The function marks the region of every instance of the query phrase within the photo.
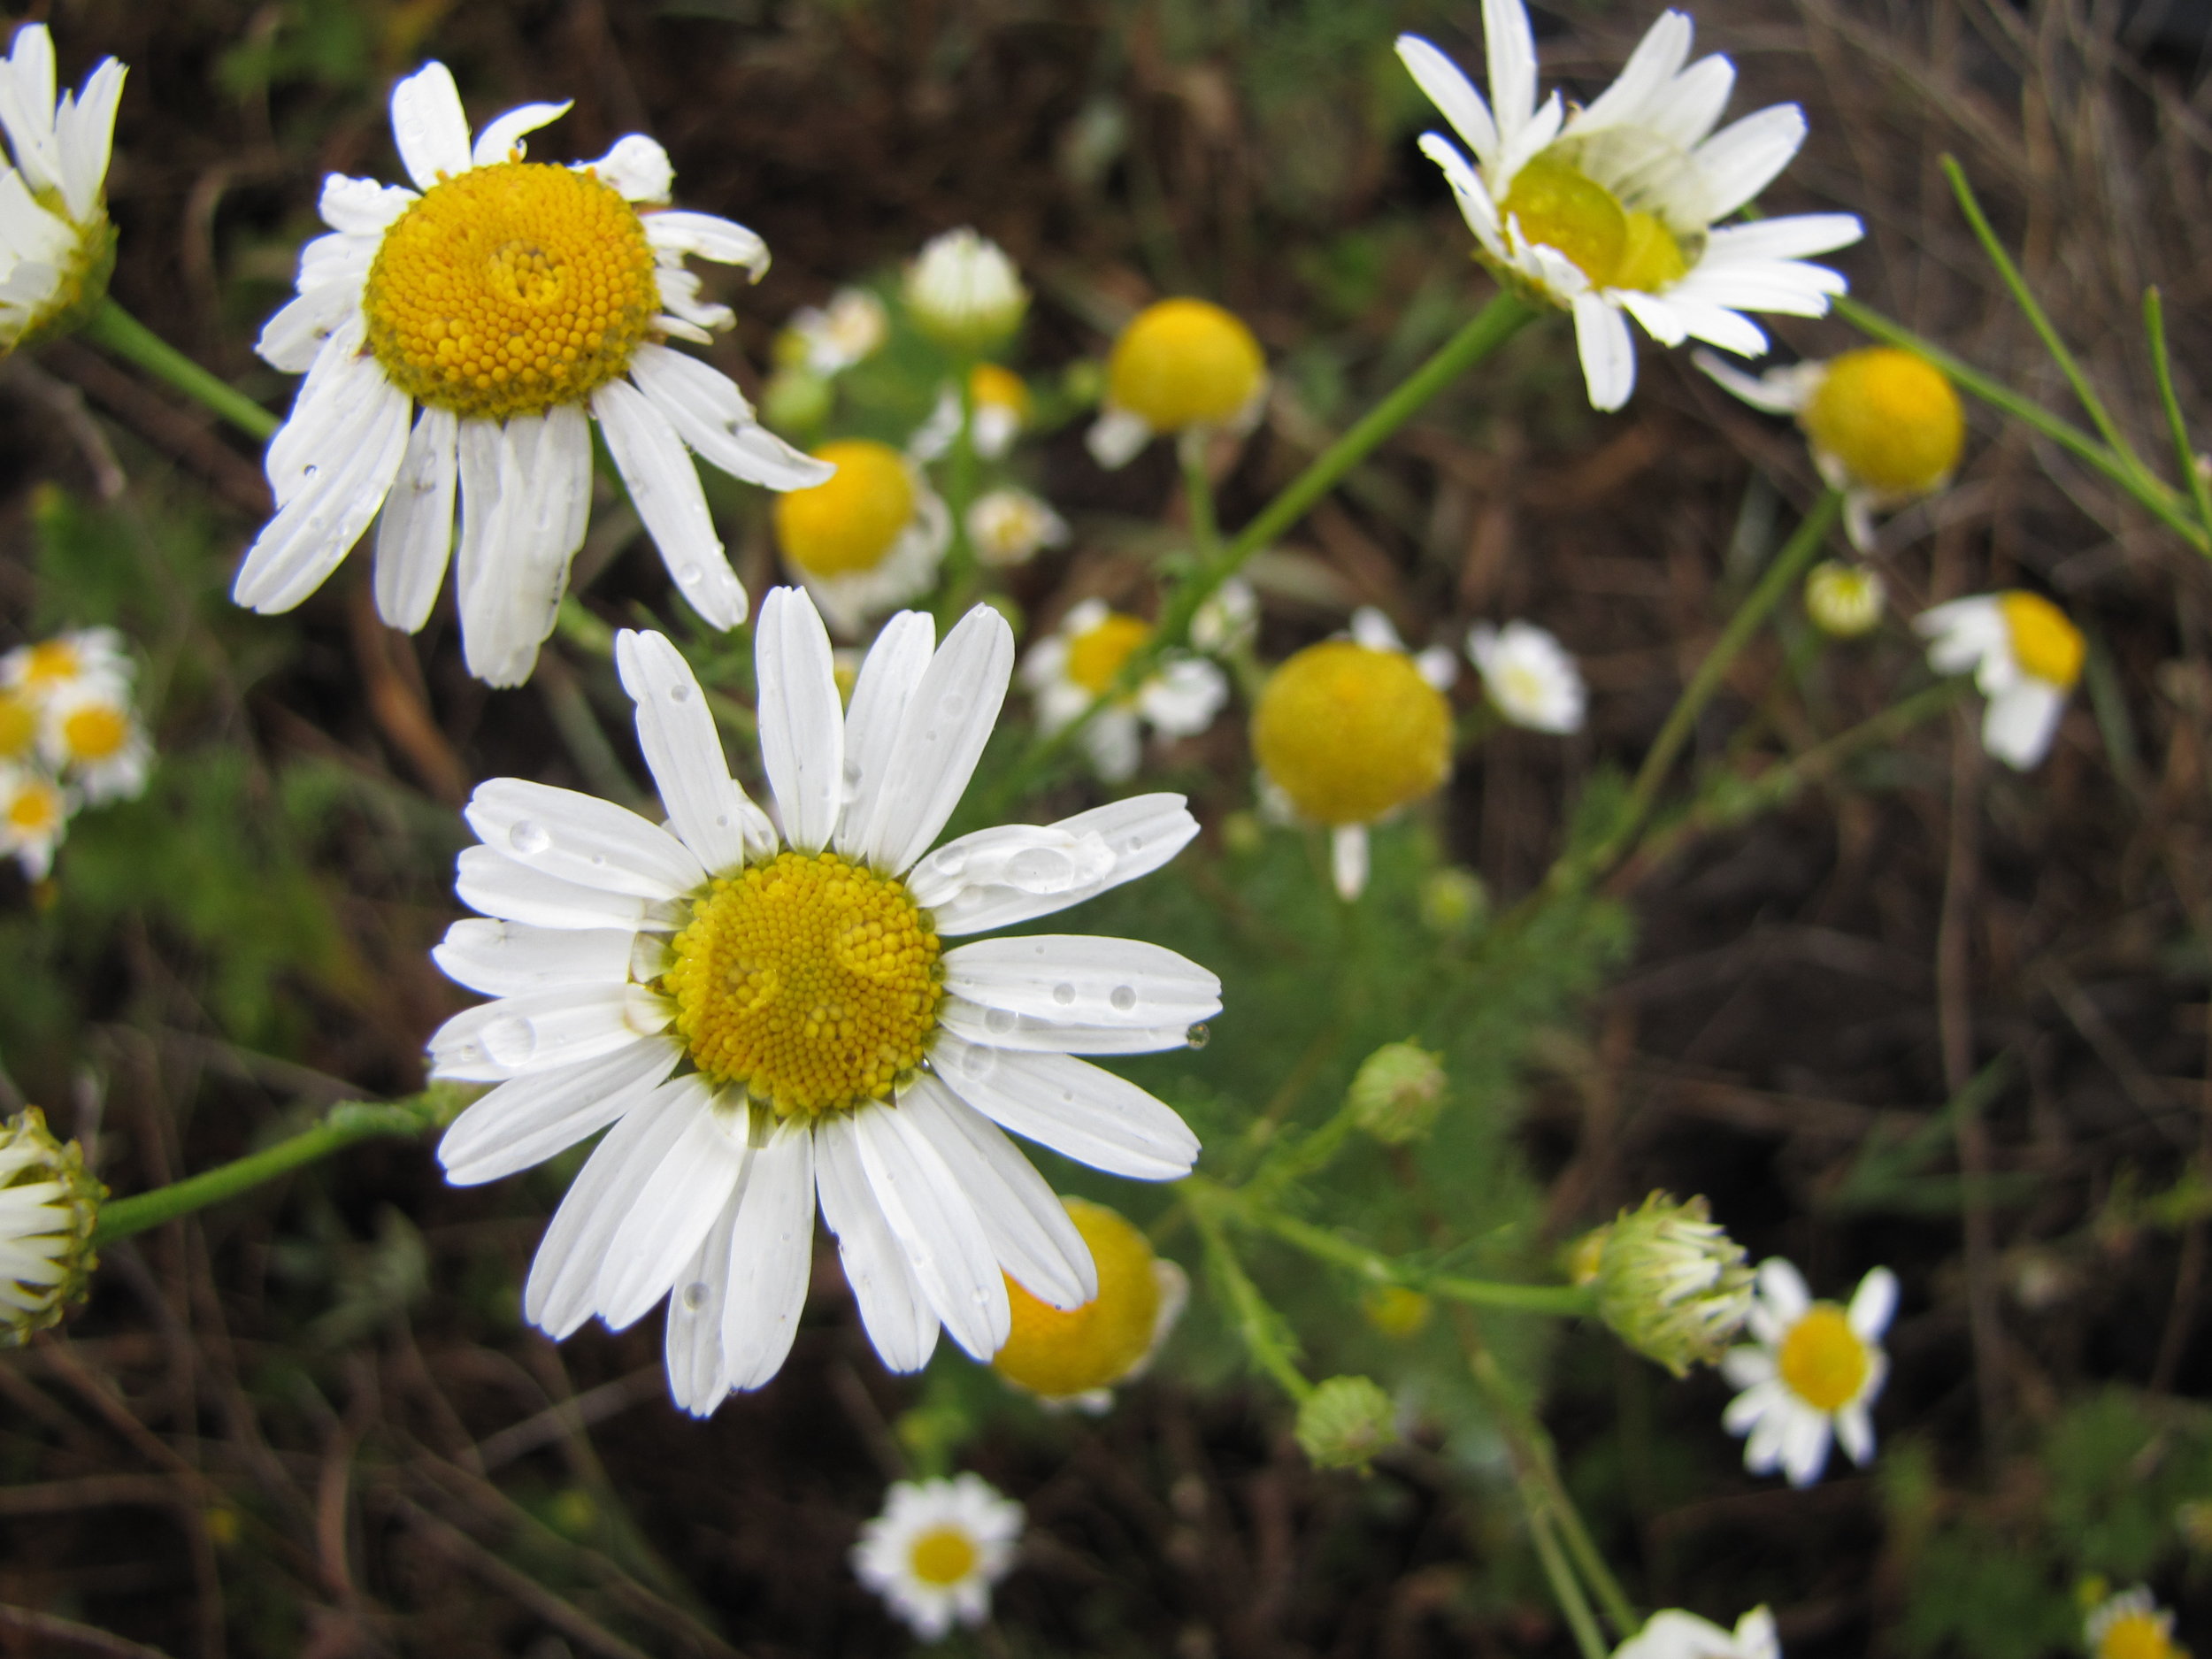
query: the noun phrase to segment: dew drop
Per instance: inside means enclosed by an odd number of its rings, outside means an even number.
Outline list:
[[[687,565],[680,568],[676,572],[676,578],[680,584],[688,587],[697,584],[702,578],[703,572],[701,567],[695,565]]]
[[[1076,999],[1076,987],[1071,983],[1062,982],[1053,987],[1052,996],[1055,1002],[1063,1007],[1071,1006]]]
[[[995,1034],[1004,1035],[1011,1033],[1016,1029],[1018,1019],[1016,1015],[1003,1009],[993,1009],[987,1011],[985,1020],[986,1028]]]
[[[704,1303],[708,1295],[708,1286],[703,1282],[695,1281],[684,1286],[680,1295],[685,1310],[696,1312]]]
[[[527,1062],[536,1051],[539,1033],[531,1019],[517,1015],[507,1015],[489,1022],[481,1032],[480,1041],[485,1052],[494,1062],[505,1066],[518,1066]]]
[[[1187,1047],[1194,1050],[1205,1048],[1211,1038],[1210,1029],[1204,1023],[1199,1023],[1189,1026],[1186,1036]]]
[[[689,702],[693,694],[691,686],[687,683],[679,682],[670,686],[668,692],[669,700],[679,704]]]
[[[303,477],[309,479],[312,479],[319,476],[321,470],[319,464],[310,463],[303,467]]]
[[[603,868],[606,865],[608,861],[605,854],[602,852],[593,854],[590,861],[595,868]]]
[[[541,825],[533,819],[518,819],[511,827],[508,837],[511,848],[518,853],[528,857],[542,852],[551,844],[550,833]]]
[[[1135,990],[1129,985],[1116,986],[1110,992],[1109,1001],[1117,1011],[1128,1012],[1133,1009],[1138,999]]]

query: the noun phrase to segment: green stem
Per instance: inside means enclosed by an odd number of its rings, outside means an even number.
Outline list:
[[[949,454],[946,491],[946,507],[951,520],[944,588],[944,610],[938,618],[941,630],[956,622],[973,601],[979,565],[969,535],[966,518],[976,494],[978,458],[973,436],[977,402],[974,390],[974,362],[964,354],[956,364],[960,420]]]
[[[280,418],[237,391],[155,334],[109,297],[95,311],[82,330],[84,336],[197,401],[250,435],[265,443],[282,425]]]
[[[1565,1617],[1584,1659],[1607,1659],[1609,1651],[1588,1601],[1569,1566],[1551,1530],[1551,1517],[1541,1493],[1531,1490],[1525,1478],[1516,1483],[1529,1526],[1531,1539],[1553,1594]]]
[[[1294,1356],[1294,1340],[1280,1314],[1270,1305],[1243,1270],[1216,1207],[1194,1190],[1186,1195],[1197,1201],[1186,1205],[1202,1241],[1208,1264],[1234,1316],[1238,1333],[1249,1356],[1296,1402],[1302,1403],[1312,1394],[1314,1386],[1297,1368]]]
[[[2161,402],[2175,447],[2180,475],[2189,488],[2198,517],[2208,534],[2212,534],[2212,482],[2198,462],[2173,380],[2161,292],[2155,286],[2146,288],[2143,303],[2146,327]]]
[[[416,1095],[393,1102],[349,1102],[332,1106],[318,1125],[229,1163],[157,1188],[105,1203],[100,1209],[93,1239],[96,1247],[138,1233],[176,1217],[239,1195],[264,1183],[364,1141],[380,1138],[412,1138],[449,1123],[478,1091],[470,1086],[440,1083]]]
[[[1178,445],[1193,543],[1202,561],[1211,562],[1218,553],[1219,536],[1211,484],[1206,464],[1206,444],[1202,434],[1187,432]]]

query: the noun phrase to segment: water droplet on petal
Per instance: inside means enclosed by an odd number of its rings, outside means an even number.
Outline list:
[[[669,687],[668,695],[670,701],[680,704],[689,701],[693,694],[691,685],[684,682],[678,682]]]
[[[1053,987],[1052,996],[1056,1003],[1063,1007],[1071,1006],[1076,999],[1076,987],[1071,983],[1062,982]]]
[[[680,1294],[685,1310],[695,1312],[703,1306],[709,1293],[709,1287],[703,1282],[695,1281],[684,1286]]]
[[[1114,987],[1110,995],[1109,1001],[1115,1010],[1125,1013],[1132,1010],[1137,1002],[1137,995],[1133,987],[1126,985]]]
[[[702,568],[695,565],[687,565],[678,569],[674,575],[680,585],[692,586],[699,582],[703,574]]]
[[[518,853],[528,857],[542,852],[551,844],[551,836],[545,827],[533,819],[518,819],[511,827],[508,838],[511,849]]]
[[[1003,1035],[1012,1033],[1016,1028],[1018,1020],[1016,1015],[1003,1009],[993,1009],[987,1011],[985,1020],[986,1028],[995,1034]]]
[[[504,1066],[518,1066],[527,1062],[536,1051],[538,1033],[533,1021],[518,1015],[507,1015],[492,1020],[483,1029],[480,1041],[486,1053],[494,1062]]]
[[[1194,1050],[1205,1048],[1210,1038],[1210,1029],[1204,1023],[1199,1023],[1189,1026],[1186,1036],[1187,1047]]]

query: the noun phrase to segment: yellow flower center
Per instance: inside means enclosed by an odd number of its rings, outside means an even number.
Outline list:
[[[913,1576],[923,1583],[939,1588],[948,1588],[965,1581],[977,1569],[980,1557],[976,1544],[967,1533],[953,1525],[938,1525],[915,1538],[910,1554],[910,1567]]]
[[[1404,1286],[1385,1286],[1371,1292],[1363,1300],[1362,1310],[1370,1325],[1386,1336],[1402,1340],[1417,1334],[1425,1327],[1433,1310],[1430,1297]]]
[[[74,679],[83,671],[77,648],[68,641],[57,639],[41,642],[32,647],[26,661],[24,685],[34,689],[50,687]]]
[[[38,725],[38,712],[35,705],[29,698],[15,693],[0,693],[0,757],[17,758],[27,753],[35,741]]]
[[[1832,1303],[1816,1303],[1784,1336],[1777,1361],[1782,1380],[1799,1398],[1819,1411],[1833,1413],[1856,1398],[1871,1363],[1866,1345],[1851,1328],[1843,1310]]]
[[[1006,1281],[1012,1311],[1010,1335],[992,1363],[1002,1375],[1041,1395],[1057,1400],[1111,1385],[1137,1365],[1151,1349],[1159,1314],[1160,1292],[1153,1253],[1142,1233],[1114,1210],[1078,1199],[1064,1200],[1071,1218],[1090,1248],[1099,1278],[1099,1294],[1074,1310],[1054,1310],[1009,1277]]]
[[[2094,1659],[2177,1659],[2178,1651],[2161,1618],[2152,1611],[2127,1612],[2112,1620],[2097,1643]]]
[[[1836,458],[1853,480],[1887,494],[1921,494],[1939,487],[1956,467],[1962,446],[1965,425],[1960,399],[1946,377],[1918,356],[1886,346],[1853,350],[1832,360],[1801,421],[1817,449]]]
[[[393,383],[421,403],[495,421],[577,402],[624,372],[660,310],[655,259],[639,215],[616,190],[592,174],[553,165],[507,162],[444,178],[406,210],[385,233],[363,294],[368,346]]]
[[[779,541],[787,557],[803,570],[821,578],[863,573],[879,565],[916,515],[916,491],[905,458],[887,445],[872,440],[838,440],[812,450],[813,457],[836,465],[836,473],[818,486],[780,493],[774,501],[773,516]]]
[[[1541,155],[1519,171],[1501,205],[1504,216],[1517,219],[1526,242],[1550,247],[1573,263],[1597,287],[1656,292],[1672,285],[1686,273],[1690,263],[1679,241],[1655,215],[1625,209],[1613,193],[1563,158]]]
[[[6,804],[6,818],[11,828],[20,834],[34,836],[44,835],[58,826],[63,818],[61,796],[57,789],[42,781],[31,781],[22,785]]]
[[[1128,659],[1150,636],[1151,626],[1138,618],[1120,612],[1109,612],[1100,622],[1070,640],[1065,671],[1070,681],[1095,695],[1108,690]]]
[[[1325,825],[1368,823],[1437,788],[1449,771],[1451,713],[1444,697],[1422,679],[1410,657],[1343,641],[1330,641],[1302,649],[1278,668],[1262,694],[1252,722],[1252,741],[1260,764],[1304,817]]]
[[[1264,359],[1256,338],[1240,319],[1217,305],[1195,299],[1178,298],[1156,303],[1136,316],[1116,342],[1108,364],[1108,402],[1141,418],[1156,432],[1173,432],[1192,425],[1226,422],[1242,411],[1258,391],[1264,372]]]
[[[750,1095],[784,1117],[850,1109],[887,1096],[923,1060],[941,1001],[938,937],[902,883],[834,855],[788,852],[712,884],[672,944],[673,960],[661,983],[676,1004],[675,1028],[698,1069],[718,1082],[743,1084]]]
[[[1010,411],[1018,423],[1026,421],[1032,404],[1026,385],[1018,375],[995,363],[978,363],[970,375],[971,396],[979,407],[996,407]]]
[[[89,704],[71,711],[61,723],[62,738],[72,759],[82,763],[97,763],[112,757],[124,748],[129,731],[127,717],[123,710],[111,705]]]
[[[2000,606],[2006,626],[2014,660],[2024,672],[2062,689],[2070,689],[2078,680],[2085,652],[2082,635],[2060,609],[2036,593],[2013,589],[2000,595]]]

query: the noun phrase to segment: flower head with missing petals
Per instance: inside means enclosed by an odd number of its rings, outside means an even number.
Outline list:
[[[1233,314],[1207,301],[1173,297],[1156,303],[1138,314],[1118,337],[1108,362],[1105,403],[1087,440],[1094,460],[1110,470],[1125,465],[1156,435],[1217,430],[1246,431],[1256,421],[1264,403],[1268,384],[1264,357],[1248,327]]]
[[[1144,1234],[1110,1208],[1069,1197],[1063,1203],[1090,1250],[1099,1279],[1099,1294],[1075,1310],[1054,1309],[1010,1279],[1008,1289],[1012,1309],[1012,1333],[992,1362],[999,1374],[1053,1408],[1065,1406],[1096,1415],[1110,1409],[1113,1388],[1143,1375],[1179,1317],[1189,1295],[1187,1278],[1179,1265],[1155,1254]]]
[[[1962,598],[1934,607],[1914,619],[1914,628],[1929,640],[1929,664],[1939,674],[1972,672],[1987,703],[1981,733],[1985,750],[2016,770],[2028,770],[2039,764],[2048,751],[2070,692],[2079,679],[2086,652],[2083,636],[2068,617],[2047,598],[2024,589]]]
[[[320,211],[332,230],[303,250],[296,298],[269,320],[256,348],[269,363],[306,377],[265,460],[278,511],[249,549],[233,588],[236,602],[267,613],[292,609],[317,589],[376,519],[375,600],[386,622],[411,632],[425,625],[450,563],[454,565],[465,655],[471,673],[495,686],[525,681],[552,626],[589,511],[594,419],[637,511],[687,603],[715,627],[735,627],[748,604],[710,517],[693,454],[740,479],[780,490],[821,482],[827,471],[762,428],[733,381],[667,342],[705,342],[735,320],[727,307],[703,301],[687,255],[764,271],[769,256],[757,235],[726,219],[666,208],[673,170],[658,143],[632,134],[596,161],[571,167],[526,161],[523,135],[561,117],[567,104],[526,104],[493,120],[473,141],[450,73],[435,61],[398,83],[391,98],[394,134],[414,190],[334,174],[325,180]]]
[[[1733,1348],[1722,1357],[1723,1372],[1741,1391],[1724,1411],[1724,1425],[1732,1434],[1747,1435],[1745,1465],[1753,1474],[1781,1470],[1793,1486],[1806,1486],[1818,1479],[1827,1461],[1832,1438],[1862,1467],[1873,1456],[1874,1440],[1870,1409],[1886,1379],[1887,1359],[1879,1341],[1894,1311],[1898,1291],[1896,1278],[1885,1267],[1867,1272],[1847,1307],[1812,1300],[1801,1274],[1788,1261],[1770,1257],[1757,1271],[1757,1292],[1746,1320],[1756,1343]]]
[[[1081,716],[1095,701],[1111,690],[1127,661],[1151,639],[1152,626],[1137,617],[1113,610],[1102,600],[1093,599],[1076,604],[1056,630],[1031,649],[1022,666],[1022,680],[1036,702],[1040,728],[1055,733]],[[1141,759],[1143,728],[1168,739],[1194,735],[1210,726],[1228,698],[1227,679],[1215,664],[1187,653],[1171,653],[1129,694],[1098,711],[1080,735],[1098,776],[1109,782],[1122,782],[1135,774]]]
[[[851,1555],[855,1572],[923,1640],[934,1641],[948,1634],[955,1623],[978,1626],[988,1617],[991,1589],[1010,1570],[1025,1517],[1020,1505],[1005,1498],[979,1477],[971,1473],[949,1479],[893,1483],[882,1512],[866,1524]]]

